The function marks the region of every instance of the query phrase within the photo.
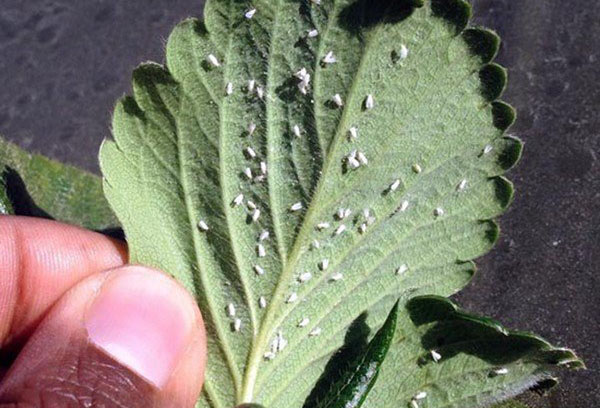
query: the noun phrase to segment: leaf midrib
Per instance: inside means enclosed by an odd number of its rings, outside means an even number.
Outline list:
[[[301,251],[302,243],[305,239],[304,235],[310,233],[310,226],[312,224],[316,208],[313,204],[318,201],[323,192],[323,183],[324,177],[321,176],[300,230],[295,241],[294,246],[290,255],[290,261],[285,263],[282,269],[282,273],[274,294],[273,300],[269,306],[268,310],[251,353],[245,380],[248,381],[249,373],[255,363],[257,367],[254,371],[257,371],[260,364],[260,351],[267,345],[270,332],[267,330],[270,324],[276,309],[275,306],[280,307],[281,301],[284,297],[284,291],[287,280],[293,272]],[[351,104],[358,96],[354,92],[357,81],[364,67],[365,56],[367,53],[372,39],[375,38],[381,27],[377,27],[369,33],[363,49],[366,50],[361,54],[361,58],[347,95],[350,96],[344,105],[345,107],[337,127],[334,138],[329,146],[334,146],[344,134],[343,129],[347,126],[346,122],[349,112],[348,108]],[[335,161],[331,153],[329,148],[323,167],[322,175],[327,174],[329,168]],[[279,317],[271,326],[276,327],[289,313]],[[430,34],[436,28],[432,27]],[[253,380],[256,381],[256,373]],[[256,347],[257,344],[262,347]]]
[[[306,235],[310,233],[310,226],[317,210],[314,204],[323,193],[324,176],[334,161],[331,154],[327,154],[324,162],[323,169],[312,199],[299,232],[294,243],[288,261],[282,258],[282,271],[273,296],[258,334],[253,344],[249,358],[244,380],[244,389],[242,395],[242,402],[246,401],[251,402],[254,394],[254,389],[261,360],[261,352],[267,345],[271,331],[270,326],[275,328],[276,324],[271,325],[275,313],[280,308],[288,278],[293,274],[295,266],[301,252],[302,244],[306,239]],[[354,101],[354,90],[360,73],[364,66],[366,52],[361,54],[360,62],[348,93]],[[349,110],[345,107],[337,127],[332,144],[336,144],[341,136]],[[365,43],[364,50],[368,49],[369,44],[376,31],[373,31]],[[280,13],[278,6],[276,16]],[[350,105],[348,100],[346,106]]]

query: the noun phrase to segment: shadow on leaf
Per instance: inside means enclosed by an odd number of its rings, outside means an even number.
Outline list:
[[[361,30],[371,28],[379,24],[384,23],[393,24],[404,20],[412,14],[415,8],[422,5],[422,0],[357,0],[352,4],[345,8],[340,14],[340,24],[342,28],[354,34],[358,34]]]
[[[6,190],[6,195],[12,205],[15,215],[19,215],[49,219],[54,219],[51,215],[41,208],[36,204],[28,191],[24,181],[18,173],[17,171],[10,167],[6,167],[2,176]]]
[[[582,364],[571,350],[554,348],[540,337],[524,332],[515,332],[509,331],[493,319],[475,316],[462,311],[447,299],[434,296],[425,296],[412,299],[407,305],[410,318],[416,326],[429,325],[421,339],[421,343],[424,350],[438,350],[446,360],[463,353],[477,357],[493,365],[506,365],[520,360],[533,361],[544,364],[555,365],[567,360],[576,365]],[[420,357],[419,363],[423,365],[431,362],[431,357],[427,354]]]
[[[311,408],[316,406],[330,393],[333,386],[339,378],[341,373],[345,372],[355,361],[358,358],[364,354],[368,345],[368,337],[370,333],[370,329],[366,323],[367,313],[363,313],[353,321],[346,333],[344,344],[337,353],[333,355],[327,364],[323,373],[303,405],[303,408]]]

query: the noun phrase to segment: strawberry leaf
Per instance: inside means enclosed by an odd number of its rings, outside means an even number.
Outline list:
[[[207,0],[204,21],[188,19],[177,26],[168,41],[166,66],[150,63],[141,65],[133,74],[133,95],[118,102],[113,119],[113,139],[104,142],[100,155],[105,194],[122,223],[129,243],[131,261],[160,268],[176,276],[196,297],[207,324],[209,360],[200,407],[230,407],[242,403],[258,403],[267,407],[302,407],[344,342],[381,328],[392,305],[399,299],[399,326],[378,380],[365,402],[366,408],[407,406],[451,407],[503,399],[549,376],[548,369],[564,360],[530,359],[530,354],[515,354],[509,362],[524,369],[511,371],[510,382],[484,375],[470,376],[471,371],[490,372],[495,361],[459,348],[439,368],[440,381],[432,382],[429,365],[420,365],[428,334],[410,319],[410,300],[421,295],[449,296],[467,284],[475,271],[471,260],[491,250],[499,231],[494,219],[512,202],[513,185],[502,175],[520,159],[521,141],[503,134],[514,121],[514,109],[498,100],[506,84],[506,70],[492,61],[499,47],[499,38],[489,30],[467,27],[471,7],[463,0],[394,1],[338,0],[302,0],[256,1]],[[463,341],[486,345],[478,326],[463,332]],[[564,351],[536,341],[544,356]],[[509,335],[505,348],[520,344],[521,337]],[[421,391],[436,383],[426,399]]]

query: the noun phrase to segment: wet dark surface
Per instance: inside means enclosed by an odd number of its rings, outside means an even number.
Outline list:
[[[563,376],[562,386],[549,397],[534,403],[541,407],[587,408],[600,406],[600,356],[596,345],[600,332],[600,286],[598,281],[600,254],[600,48],[600,3],[581,0],[514,1],[508,0],[477,0],[474,7],[477,23],[496,29],[505,41],[498,60],[510,68],[510,80],[505,99],[518,108],[520,117],[512,131],[526,142],[524,159],[509,176],[516,184],[517,194],[514,204],[501,221],[503,234],[495,250],[479,262],[480,272],[473,282],[458,298],[463,306],[500,319],[510,327],[535,331],[558,345],[573,347],[585,360],[589,370]],[[97,172],[96,153],[101,141],[109,132],[111,110],[116,99],[130,90],[130,73],[139,62],[147,60],[163,61],[164,42],[174,23],[190,15],[200,15],[202,2],[195,0],[2,0],[0,10],[0,133],[25,147]]]

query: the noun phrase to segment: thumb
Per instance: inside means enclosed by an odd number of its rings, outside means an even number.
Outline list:
[[[201,390],[206,359],[206,341],[201,315],[193,298],[171,278],[157,271],[137,266],[127,266],[91,276],[66,293],[54,307],[27,343],[0,384],[0,406],[65,407],[101,406],[106,407],[193,407]]]

